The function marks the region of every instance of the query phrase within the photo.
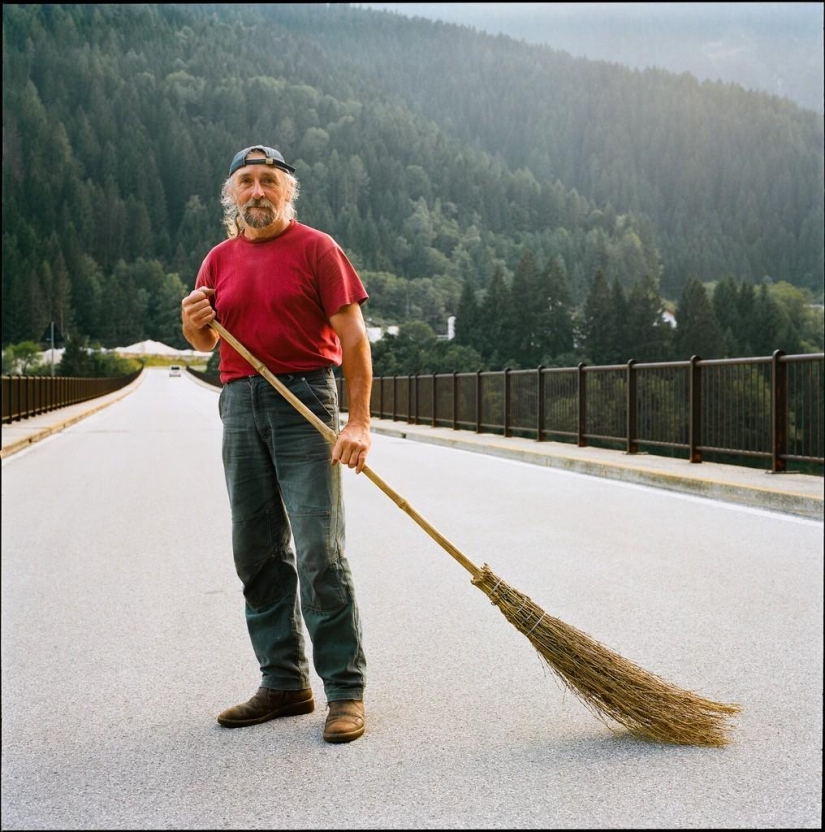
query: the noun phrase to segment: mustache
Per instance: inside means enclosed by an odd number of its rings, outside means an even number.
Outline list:
[[[271,202],[267,199],[256,199],[252,198],[242,205],[243,209],[254,207],[265,207],[274,210],[274,207]]]

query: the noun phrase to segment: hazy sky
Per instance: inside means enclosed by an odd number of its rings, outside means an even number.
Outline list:
[[[698,21],[703,21],[709,28],[735,26],[741,31],[752,30],[781,37],[788,26],[807,26],[821,44],[823,40],[823,4],[810,2],[731,2],[575,3],[517,3],[355,3],[351,5],[395,11],[406,16],[417,16],[468,25],[495,34],[500,32],[525,40],[561,48],[555,41],[559,38],[566,39],[574,26],[582,34],[626,25],[635,26],[644,21],[666,21],[672,26],[689,26],[693,31]],[[641,43],[639,59],[644,61],[643,52],[655,45]],[[600,52],[603,45],[594,43],[592,49]],[[582,43],[582,56],[588,49],[588,43]]]
[[[641,69],[653,65],[676,73],[688,71],[701,80],[736,82],[746,87],[788,97],[808,108],[823,112],[823,4],[798,2],[734,3],[663,3],[354,3],[358,6],[390,10],[409,17],[420,17],[467,25],[492,34],[502,34],[533,43],[542,43],[580,57],[614,62]]]

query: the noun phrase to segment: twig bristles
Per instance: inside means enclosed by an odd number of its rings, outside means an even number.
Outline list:
[[[548,666],[593,714],[609,726],[608,718],[624,726],[632,735],[651,740],[675,744],[703,746],[722,746],[728,744],[732,718],[741,711],[740,705],[715,702],[674,686],[603,646],[586,634],[546,613],[528,597],[509,586],[495,575],[486,564],[471,582],[480,588],[522,634],[526,636]]]

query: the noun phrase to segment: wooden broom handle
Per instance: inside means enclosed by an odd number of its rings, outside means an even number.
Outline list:
[[[305,405],[257,358],[216,320],[209,323],[213,330],[230,345],[262,376],[333,445],[337,439],[337,434],[320,419]],[[370,480],[407,514],[433,539],[438,543],[475,578],[481,574],[481,570],[454,545],[435,528],[377,474],[366,464],[362,471]]]

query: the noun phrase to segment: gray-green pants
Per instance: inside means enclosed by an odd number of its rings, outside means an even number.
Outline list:
[[[297,690],[310,687],[301,618],[311,639],[314,667],[322,680],[327,701],[363,698],[366,664],[362,646],[361,628],[350,568],[345,556],[345,524],[340,466],[331,464],[331,447],[328,441],[261,376],[253,376],[224,384],[218,406],[223,424],[223,460],[232,517],[232,543],[236,571],[243,585],[246,618],[250,639],[261,668],[263,686],[281,690]],[[338,401],[332,369],[278,377],[281,382],[333,430],[338,430]]]

